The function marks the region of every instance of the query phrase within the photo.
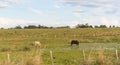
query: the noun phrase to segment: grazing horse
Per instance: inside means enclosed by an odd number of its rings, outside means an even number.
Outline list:
[[[71,43],[71,47],[73,44],[77,44],[75,45],[79,46],[79,41],[77,40],[72,40]]]
[[[42,44],[38,41],[34,41],[33,45],[36,47],[40,47],[41,45]]]

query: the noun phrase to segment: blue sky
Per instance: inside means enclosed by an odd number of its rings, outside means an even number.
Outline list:
[[[0,0],[0,27],[8,28],[10,27],[14,27],[18,25],[24,26],[25,25],[38,25],[55,26],[63,26],[68,25],[72,27],[73,27],[78,24],[83,24],[87,23],[93,25],[108,25],[106,26],[113,25],[120,26],[120,8],[120,1],[118,0]]]

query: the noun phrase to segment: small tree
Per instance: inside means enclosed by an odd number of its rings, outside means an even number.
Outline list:
[[[55,27],[58,28],[70,28],[70,26],[62,26],[60,27]]]
[[[23,28],[19,25],[14,28],[15,29],[21,29]]]
[[[39,28],[35,25],[27,25],[29,26],[25,26],[24,29],[34,29]]]
[[[107,26],[105,25],[100,25],[100,28],[107,28]]]
[[[99,26],[95,25],[94,28],[99,28]]]
[[[88,24],[88,23],[84,24],[78,24],[77,23],[76,28],[93,28],[93,26]]]

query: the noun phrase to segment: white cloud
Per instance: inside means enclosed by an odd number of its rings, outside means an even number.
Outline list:
[[[27,1],[23,0],[8,0],[8,2],[17,3],[23,3]]]
[[[19,25],[27,25],[28,23],[32,23],[36,21],[30,21],[18,19],[10,18],[0,18],[0,27],[8,28],[13,27]]]
[[[7,7],[9,6],[9,3],[8,2],[4,2],[0,1],[0,8]]]
[[[68,24],[68,26],[74,27],[78,24],[80,24],[80,22],[78,21],[72,21],[65,24]]]
[[[119,7],[120,7],[120,4],[119,4],[120,2],[119,0],[59,0],[60,2],[71,5],[72,7],[84,7],[84,8],[91,8],[91,10],[95,10],[94,12],[96,12],[99,11],[99,9],[102,9],[102,10],[100,10],[101,11],[104,12],[105,15],[107,10],[108,12],[116,13],[117,11],[114,10],[119,10],[120,11]],[[86,10],[86,11],[89,11],[89,10]],[[96,10],[95,9],[96,9]],[[98,10],[97,9],[98,9]],[[98,13],[99,14],[99,13]]]
[[[78,23],[79,25],[79,21],[63,22],[49,21],[48,20],[44,21],[41,20],[37,21],[32,21],[19,19],[9,18],[0,18],[0,29],[1,27],[5,28],[9,28],[14,27],[18,25],[24,26],[29,25],[39,25],[52,26],[68,26],[75,27]],[[53,25],[53,23],[54,23],[54,24]]]
[[[109,19],[105,17],[102,17],[101,19],[101,23],[104,25],[108,26],[113,25],[119,26],[120,23],[119,20],[118,20],[114,18]]]
[[[84,24],[87,23],[91,25],[91,24],[94,25],[102,25],[100,24],[104,25],[108,25],[107,26],[111,25],[115,25],[119,26],[120,23],[119,20],[114,19],[116,18],[110,19],[103,17],[99,19],[99,22],[97,19],[93,20],[97,22],[92,22],[94,21],[90,18],[91,19],[86,19],[86,22],[82,22],[80,23],[80,21],[75,21],[63,22],[49,21],[48,20],[44,21],[38,20],[40,21],[33,21],[25,20],[10,18],[0,18],[0,27],[9,28],[14,27],[18,25],[24,26],[29,25],[37,25],[41,24],[39,25],[52,26],[58,26],[56,27],[61,26],[69,26],[73,28],[74,27],[78,24]]]
[[[11,6],[11,4],[23,4],[29,2],[31,0],[0,0],[0,7],[2,8]]]
[[[85,13],[85,11],[80,8],[82,7],[75,7],[75,8],[72,12],[73,15],[77,17],[80,17],[81,15],[81,13]]]
[[[96,24],[94,25],[98,24],[96,25],[101,25],[101,24],[109,26],[110,25],[118,25],[116,26],[120,25],[120,18],[119,20],[120,12],[120,7],[119,9],[120,5],[120,0],[58,0],[58,1],[67,5],[71,5],[70,8],[71,6],[73,10],[71,11],[73,11],[73,15],[74,15],[80,18],[81,17],[82,17],[81,19],[83,18],[87,20],[83,22],[86,22],[90,24],[94,24],[92,25]]]
[[[29,8],[30,11],[39,15],[45,16],[45,13],[37,9],[33,8]]]
[[[59,9],[60,8],[62,7],[58,5],[54,5],[54,7]]]
[[[67,4],[71,4],[73,6],[79,6],[92,7],[102,7],[100,6],[104,7],[102,6],[107,7],[111,7],[113,5],[119,5],[120,6],[119,2],[120,2],[119,0],[58,0]]]

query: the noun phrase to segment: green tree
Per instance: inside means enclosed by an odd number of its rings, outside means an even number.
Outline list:
[[[105,25],[100,25],[100,28],[107,28],[107,26]]]
[[[88,23],[84,24],[78,24],[77,23],[76,28],[93,28],[93,26],[88,24]]]
[[[34,29],[39,28],[35,25],[27,25],[29,26],[25,26],[24,29]]]
[[[23,28],[19,25],[14,28],[15,29],[21,29]]]

